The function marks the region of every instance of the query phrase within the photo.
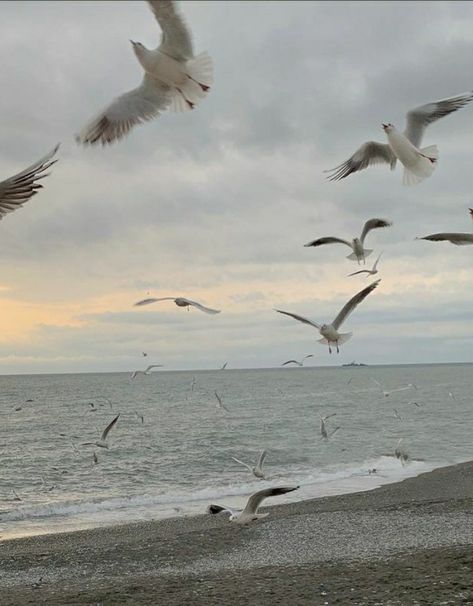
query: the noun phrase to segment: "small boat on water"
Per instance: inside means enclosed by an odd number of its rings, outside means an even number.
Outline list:
[[[369,365],[363,363],[359,363],[355,361],[353,361],[350,363],[342,364],[343,367],[365,367]]]

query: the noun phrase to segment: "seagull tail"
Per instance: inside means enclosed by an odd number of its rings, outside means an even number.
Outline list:
[[[186,68],[188,76],[205,88],[209,88],[213,83],[213,63],[211,58],[206,51],[193,58],[186,63]],[[208,92],[204,90],[201,92]]]
[[[173,89],[171,93],[171,102],[169,106],[169,111],[182,112],[192,110],[197,103],[207,94],[213,81],[213,67],[212,60],[208,54],[205,52],[200,54],[186,63],[186,72],[187,78],[181,86],[179,90]]]
[[[418,184],[426,178],[432,175],[437,165],[437,162],[439,155],[438,149],[436,145],[432,145],[419,150],[419,155],[416,163],[408,168],[404,168],[403,184],[409,186]]]
[[[353,333],[351,332],[349,333],[343,333],[339,335],[338,344],[339,345],[341,345],[345,343],[351,338]],[[331,344],[329,345],[334,345],[334,342],[332,341],[329,342],[326,338],[323,338],[318,340],[319,343],[326,345]]]

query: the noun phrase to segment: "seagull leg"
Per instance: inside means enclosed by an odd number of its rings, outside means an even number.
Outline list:
[[[339,350],[338,341],[336,341],[336,348],[338,354],[339,352]]]
[[[332,352],[330,344],[330,341],[328,344],[329,350],[330,355]]]
[[[210,86],[205,85],[199,82],[187,74],[187,77],[191,80],[198,84],[201,87],[202,91],[207,92],[209,89],[210,91]]]
[[[191,110],[194,109],[195,105],[195,104],[187,99],[181,89],[177,88],[176,90],[180,93]]]

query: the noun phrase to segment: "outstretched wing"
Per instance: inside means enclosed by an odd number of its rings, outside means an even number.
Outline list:
[[[240,464],[244,466],[250,471],[252,472],[252,467],[249,465],[238,459],[234,457],[231,457],[233,460]]]
[[[154,365],[149,365],[145,370],[144,372],[147,373],[152,369],[155,368],[164,366],[162,365],[152,364]]]
[[[283,366],[290,364],[295,364],[299,366],[303,366],[299,361],[293,360],[289,360],[285,362],[280,365]]]
[[[395,169],[396,162],[396,158],[389,145],[374,141],[370,141],[365,143],[347,160],[338,166],[325,172],[331,173],[328,179],[333,181],[345,178],[351,174],[367,168],[369,166],[377,164],[386,163],[390,165],[391,170]]]
[[[305,356],[301,359],[304,360],[315,356],[314,355],[314,354],[309,354]]]
[[[372,270],[360,270],[349,274],[348,273],[349,278],[351,276],[358,275],[362,273],[372,274]]]
[[[364,244],[365,237],[370,231],[377,228],[381,228],[388,227],[392,225],[392,221],[384,219],[374,218],[367,221],[364,226],[360,239],[361,243]]]
[[[377,270],[377,266],[381,256],[382,256],[383,252],[381,252],[378,256],[373,266],[372,271],[376,271]]]
[[[85,145],[93,145],[99,143],[103,145],[110,144],[124,137],[135,126],[155,118],[170,105],[171,99],[170,88],[162,82],[145,74],[141,85],[117,98],[76,136],[77,143]]]
[[[187,302],[188,304],[193,306],[208,314],[216,314],[220,313],[220,310],[217,310],[206,307],[199,303],[185,298],[182,298],[182,300]]]
[[[101,439],[103,441],[105,441],[107,437],[108,434],[114,426],[118,420],[118,419],[120,415],[119,413],[110,423],[105,429],[102,434]]]
[[[5,215],[16,210],[35,195],[43,186],[36,182],[50,174],[45,172],[57,161],[52,159],[59,147],[59,143],[54,149],[42,158],[21,172],[1,182],[0,183],[0,220]]]
[[[350,299],[345,305],[336,317],[332,323],[332,326],[337,330],[348,316],[356,307],[359,304],[377,287],[381,280],[379,279],[363,289]]]
[[[455,111],[462,108],[473,100],[473,90],[469,92],[445,99],[420,106],[409,111],[406,115],[406,128],[404,132],[405,136],[410,140],[413,145],[419,147],[426,127],[430,124],[441,118],[446,116]]]
[[[304,247],[316,247],[327,244],[334,243],[340,243],[345,244],[351,248],[353,248],[352,247],[351,243],[346,240],[335,237],[324,237],[317,239],[310,242],[304,245]]]
[[[244,510],[243,509],[244,513],[253,514],[257,512],[258,508],[264,499],[268,497],[281,495],[295,490],[299,488],[299,485],[294,487],[284,487],[270,488],[264,489],[255,493],[251,495],[248,501]]]
[[[143,306],[151,304],[159,301],[168,300],[175,300],[175,297],[166,297],[162,298],[147,298],[134,303],[134,306]]]
[[[259,467],[261,470],[264,461],[266,457],[267,452],[266,450],[262,450],[260,454],[257,462],[256,467]]]
[[[159,50],[179,61],[187,61],[193,57],[193,49],[191,33],[180,13],[176,9],[176,5],[174,1],[170,0],[148,0],[151,9],[162,30],[162,35],[161,44]]]
[[[318,329],[320,329],[320,325],[302,316],[288,312],[276,309],[273,311],[287,315],[299,321],[309,325]]]
[[[419,239],[433,241],[448,241],[457,246],[469,245],[473,244],[473,234],[469,233],[436,233],[423,237],[415,239]]]

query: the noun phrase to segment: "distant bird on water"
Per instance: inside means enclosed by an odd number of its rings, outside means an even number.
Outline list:
[[[153,365],[149,365],[145,370],[137,370],[132,373],[131,378],[132,379],[137,378],[135,377],[139,374],[147,375],[151,374],[151,371],[153,368],[162,367],[162,365],[154,364]]]
[[[314,355],[313,354],[309,354],[305,356],[304,356],[301,361],[293,360],[289,360],[281,364],[281,366],[285,366],[289,364],[295,364],[300,367],[303,367],[303,363],[307,358],[314,357]]]
[[[276,309],[275,311],[289,316],[301,322],[318,329],[323,338],[317,341],[323,344],[328,344],[329,349],[329,353],[332,353],[331,344],[335,345],[337,353],[339,353],[339,346],[349,340],[353,333],[339,333],[338,330],[341,325],[355,308],[359,304],[377,287],[381,280],[379,279],[363,289],[350,299],[331,323],[321,325],[302,316]]]
[[[177,112],[190,110],[205,97],[213,81],[213,73],[212,60],[206,52],[194,57],[191,33],[177,9],[175,2],[168,0],[148,0],[149,5],[162,31],[161,44],[154,50],[147,49],[143,44],[130,40],[135,54],[145,73],[140,85],[117,98],[76,136],[76,142],[83,144],[110,144],[124,137],[134,126],[153,119],[167,109]],[[115,65],[112,69],[119,69],[120,65]],[[111,11],[114,5],[110,3]]]
[[[256,477],[260,479],[265,479],[263,468],[263,464],[267,453],[264,449],[260,454],[255,466],[253,467],[242,461],[234,457],[230,457],[238,463],[244,466]]]
[[[269,515],[269,513],[258,514],[258,510],[263,500],[269,497],[285,494],[298,489],[299,485],[292,487],[280,487],[263,489],[251,495],[244,509],[240,510],[224,506],[212,504],[207,508],[207,512],[211,514],[217,514],[221,512],[230,513],[229,521],[241,525],[245,525]]]
[[[473,245],[473,232],[469,233],[464,233],[460,232],[458,233],[447,232],[443,233],[437,233],[429,235],[424,237],[416,238],[418,240],[441,241],[448,241],[457,246],[469,245]],[[473,209],[469,208],[470,217],[473,219]]]
[[[135,303],[134,306],[143,306],[151,304],[156,302],[170,300],[174,301],[178,307],[188,307],[193,306],[202,311],[208,314],[216,314],[220,313],[220,310],[217,310],[206,307],[199,303],[188,299],[183,297],[163,297],[161,298],[149,298],[141,300]]]
[[[351,242],[337,237],[323,237],[312,241],[304,245],[306,247],[318,247],[326,244],[335,243],[341,243],[347,245],[352,251],[352,253],[346,257],[351,260],[363,261],[365,264],[365,258],[373,252],[372,249],[364,249],[364,240],[369,232],[374,229],[388,227],[392,225],[391,221],[384,219],[374,218],[367,221],[364,226],[360,237],[355,237]]]
[[[398,159],[404,166],[403,184],[408,185],[417,184],[432,174],[436,166],[438,157],[438,150],[436,144],[423,148],[419,148],[426,127],[439,119],[448,115],[457,110],[462,108],[473,100],[473,90],[462,94],[423,105],[410,110],[406,116],[406,128],[402,134],[390,123],[382,125],[388,139],[387,145],[372,140],[365,143],[347,160],[335,168],[328,171],[330,180],[339,180],[375,164],[384,163],[389,165],[392,171],[395,167]]]
[[[38,193],[38,191],[44,186],[37,182],[50,174],[46,172],[58,160],[53,158],[59,148],[59,143],[54,149],[39,160],[24,170],[5,180],[0,182],[0,220],[7,214],[16,210]]]
[[[118,414],[107,426],[103,432],[99,441],[93,442],[89,442],[81,444],[83,445],[95,445],[99,447],[108,449],[109,447],[107,441],[108,434],[118,421],[120,414]]]

